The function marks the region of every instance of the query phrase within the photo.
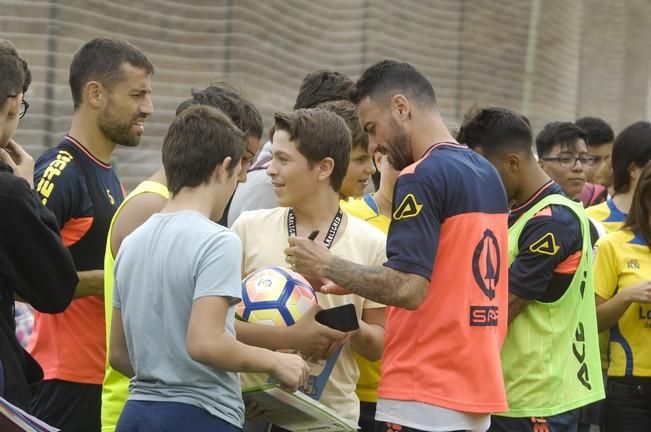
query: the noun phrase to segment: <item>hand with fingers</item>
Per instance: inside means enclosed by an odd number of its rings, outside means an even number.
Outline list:
[[[625,300],[630,303],[651,304],[651,281],[648,281],[619,291],[620,295],[624,296]]]
[[[31,188],[33,188],[34,160],[21,146],[12,139],[10,139],[6,147],[0,147],[0,160],[1,160],[11,167],[15,175],[24,179],[27,181]]]
[[[282,389],[288,392],[293,393],[306,383],[309,376],[310,368],[304,359],[299,355],[280,352],[272,352],[275,357],[273,365],[270,375],[279,382]]]
[[[310,361],[315,362],[319,360],[328,358],[337,349],[344,344],[348,337],[347,333],[342,332],[332,329],[317,322],[315,318],[317,313],[323,308],[318,305],[314,305],[298,322],[288,328],[292,344],[291,348],[300,352],[302,356]]]
[[[292,236],[289,239],[289,247],[285,249],[286,261],[292,266],[293,270],[311,279],[318,279],[324,276],[325,270],[332,256],[329,250],[323,242],[314,241],[308,238]]]

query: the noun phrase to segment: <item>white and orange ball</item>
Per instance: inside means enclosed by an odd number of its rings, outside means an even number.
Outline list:
[[[238,318],[249,323],[276,326],[290,326],[299,320],[317,301],[316,295],[308,281],[299,274],[288,269],[275,266],[261,268],[253,272],[242,281],[242,301],[236,306],[236,314]]]

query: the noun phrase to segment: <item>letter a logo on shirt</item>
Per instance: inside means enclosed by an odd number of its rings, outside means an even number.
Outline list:
[[[402,201],[393,214],[393,219],[396,220],[405,219],[417,216],[420,212],[423,206],[422,204],[419,204],[413,194],[409,193],[411,194],[406,195]]]
[[[552,256],[556,254],[560,249],[560,248],[556,243],[554,235],[551,233],[546,233],[542,238],[531,244],[529,249],[531,252],[543,254]]]

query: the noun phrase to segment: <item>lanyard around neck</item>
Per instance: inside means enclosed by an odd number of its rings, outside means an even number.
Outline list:
[[[343,211],[339,208],[331,223],[330,227],[326,236],[324,242],[327,248],[330,248],[335,238],[337,232],[341,224],[343,217]],[[288,232],[290,236],[297,236],[296,217],[294,212],[292,208],[289,208],[287,220]]]

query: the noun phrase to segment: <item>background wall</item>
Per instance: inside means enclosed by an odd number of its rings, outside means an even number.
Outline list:
[[[367,65],[387,57],[411,62],[430,78],[435,88],[443,114],[452,127],[456,126],[466,110],[475,104],[505,105],[529,116],[536,130],[551,120],[573,120],[584,115],[603,116],[617,131],[636,120],[648,118],[650,98],[651,26],[651,2],[644,0],[415,0],[331,0],[323,3],[304,0],[189,0],[182,2],[156,0],[0,0],[0,37],[11,40],[30,64],[35,79],[26,98],[32,105],[15,138],[35,156],[57,143],[68,128],[72,117],[72,103],[67,81],[72,54],[86,41],[97,36],[123,37],[144,51],[157,69],[152,83],[155,114],[146,125],[146,134],[137,149],[118,149],[114,164],[128,189],[159,167],[161,141],[177,105],[188,96],[192,87],[202,87],[213,81],[227,81],[238,85],[259,108],[268,127],[272,111],[290,109],[303,76],[317,69],[335,69],[356,79]]]

